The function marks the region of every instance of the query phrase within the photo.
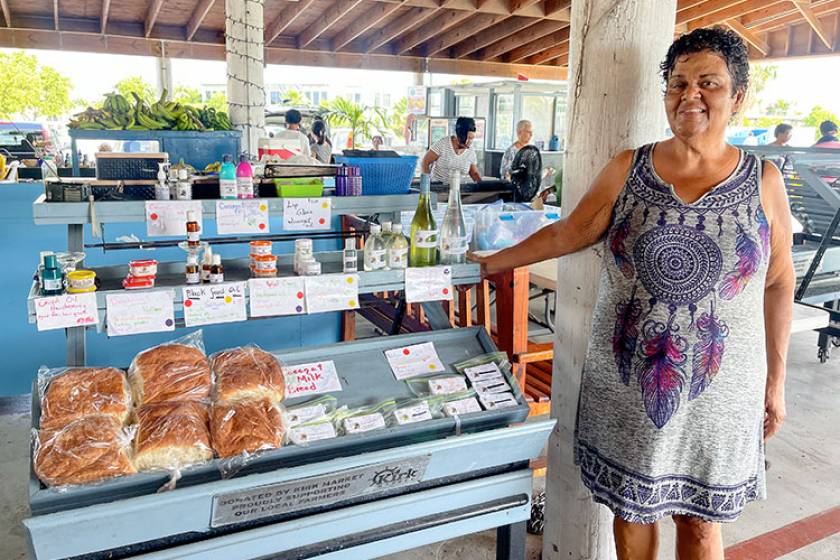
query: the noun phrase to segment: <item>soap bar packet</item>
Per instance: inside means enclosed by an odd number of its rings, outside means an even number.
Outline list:
[[[519,404],[514,396],[511,392],[503,392],[499,393],[486,393],[479,395],[479,399],[484,407],[489,410],[517,406]]]
[[[511,389],[507,382],[502,378],[493,379],[476,382],[473,383],[473,387],[479,395],[482,395],[490,393],[510,393]]]
[[[491,362],[492,363],[471,367],[465,368],[464,373],[473,385],[483,381],[491,381],[504,380],[504,377],[501,371],[495,363]]]

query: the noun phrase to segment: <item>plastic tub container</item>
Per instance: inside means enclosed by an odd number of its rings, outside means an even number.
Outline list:
[[[154,277],[157,272],[157,261],[152,259],[148,259],[146,260],[133,260],[129,262],[129,275],[133,277]]]
[[[324,185],[322,179],[300,178],[301,179],[291,178],[278,178],[274,180],[278,198],[316,198],[323,196]]]
[[[277,269],[275,268],[268,269],[262,270],[256,269],[255,267],[251,267],[252,276],[255,278],[271,278],[276,277],[277,273]]]
[[[509,247],[522,241],[540,229],[560,219],[559,209],[536,210],[511,208],[506,205],[488,205],[475,214],[474,244],[476,250],[497,250]]]
[[[336,163],[360,168],[362,179],[362,195],[371,195],[404,194],[409,192],[418,158],[418,156],[400,156],[396,158],[376,158],[333,156]]]
[[[96,291],[95,279],[96,281],[96,274],[94,271],[86,270],[75,270],[67,273],[68,286],[67,291],[69,293],[84,293]]]
[[[155,276],[137,277],[129,275],[122,282],[124,288],[128,290],[137,289],[145,289],[154,287],[155,281]]]
[[[250,255],[257,256],[272,255],[272,242],[267,240],[255,240],[250,242]]]
[[[277,257],[273,255],[252,255],[252,269],[256,271],[265,271],[274,270],[276,275],[276,263]]]

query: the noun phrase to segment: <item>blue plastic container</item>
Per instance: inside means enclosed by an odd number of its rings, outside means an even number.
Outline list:
[[[371,195],[404,194],[409,192],[418,158],[417,156],[400,156],[396,158],[378,158],[348,157],[335,155],[334,158],[336,163],[359,167],[362,175],[362,195]]]

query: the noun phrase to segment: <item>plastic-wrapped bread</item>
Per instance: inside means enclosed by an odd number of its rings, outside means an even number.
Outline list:
[[[138,471],[157,469],[175,470],[191,465],[204,462],[213,457],[208,426],[208,411],[204,404],[192,401],[149,404],[141,407],[137,411],[137,432],[135,442],[134,462]]]
[[[129,377],[137,406],[172,401],[192,401],[208,399],[211,389],[211,372],[208,360],[200,349],[191,345],[175,343],[161,345],[144,351],[134,358],[129,370]]]
[[[273,355],[255,346],[247,346],[218,352],[212,356],[212,366],[215,377],[215,401],[228,402],[265,398],[274,403],[280,403],[285,397],[285,384],[281,366]]]
[[[67,369],[43,371],[39,373],[39,390],[41,394],[41,415],[39,425],[41,429],[53,429],[63,427],[76,420],[93,415],[106,415],[114,417],[120,425],[125,424],[131,410],[131,395],[126,377],[123,371],[113,368],[72,368]]]
[[[267,399],[226,403],[216,403],[212,408],[210,421],[213,446],[219,457],[231,457],[243,454],[282,447],[284,433],[281,412],[278,406]]]
[[[97,415],[80,418],[59,429],[53,430],[39,430],[36,436],[33,457],[34,469],[40,480],[48,486],[74,485],[91,483],[118,476],[136,473],[130,457],[131,436],[125,430],[120,422],[110,415]]]

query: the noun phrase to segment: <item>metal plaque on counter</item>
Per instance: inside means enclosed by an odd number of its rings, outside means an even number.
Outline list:
[[[411,487],[423,481],[431,456],[424,455],[349,469],[323,475],[263,486],[213,496],[211,522],[213,528],[253,521],[290,512],[322,506],[395,489]]]

